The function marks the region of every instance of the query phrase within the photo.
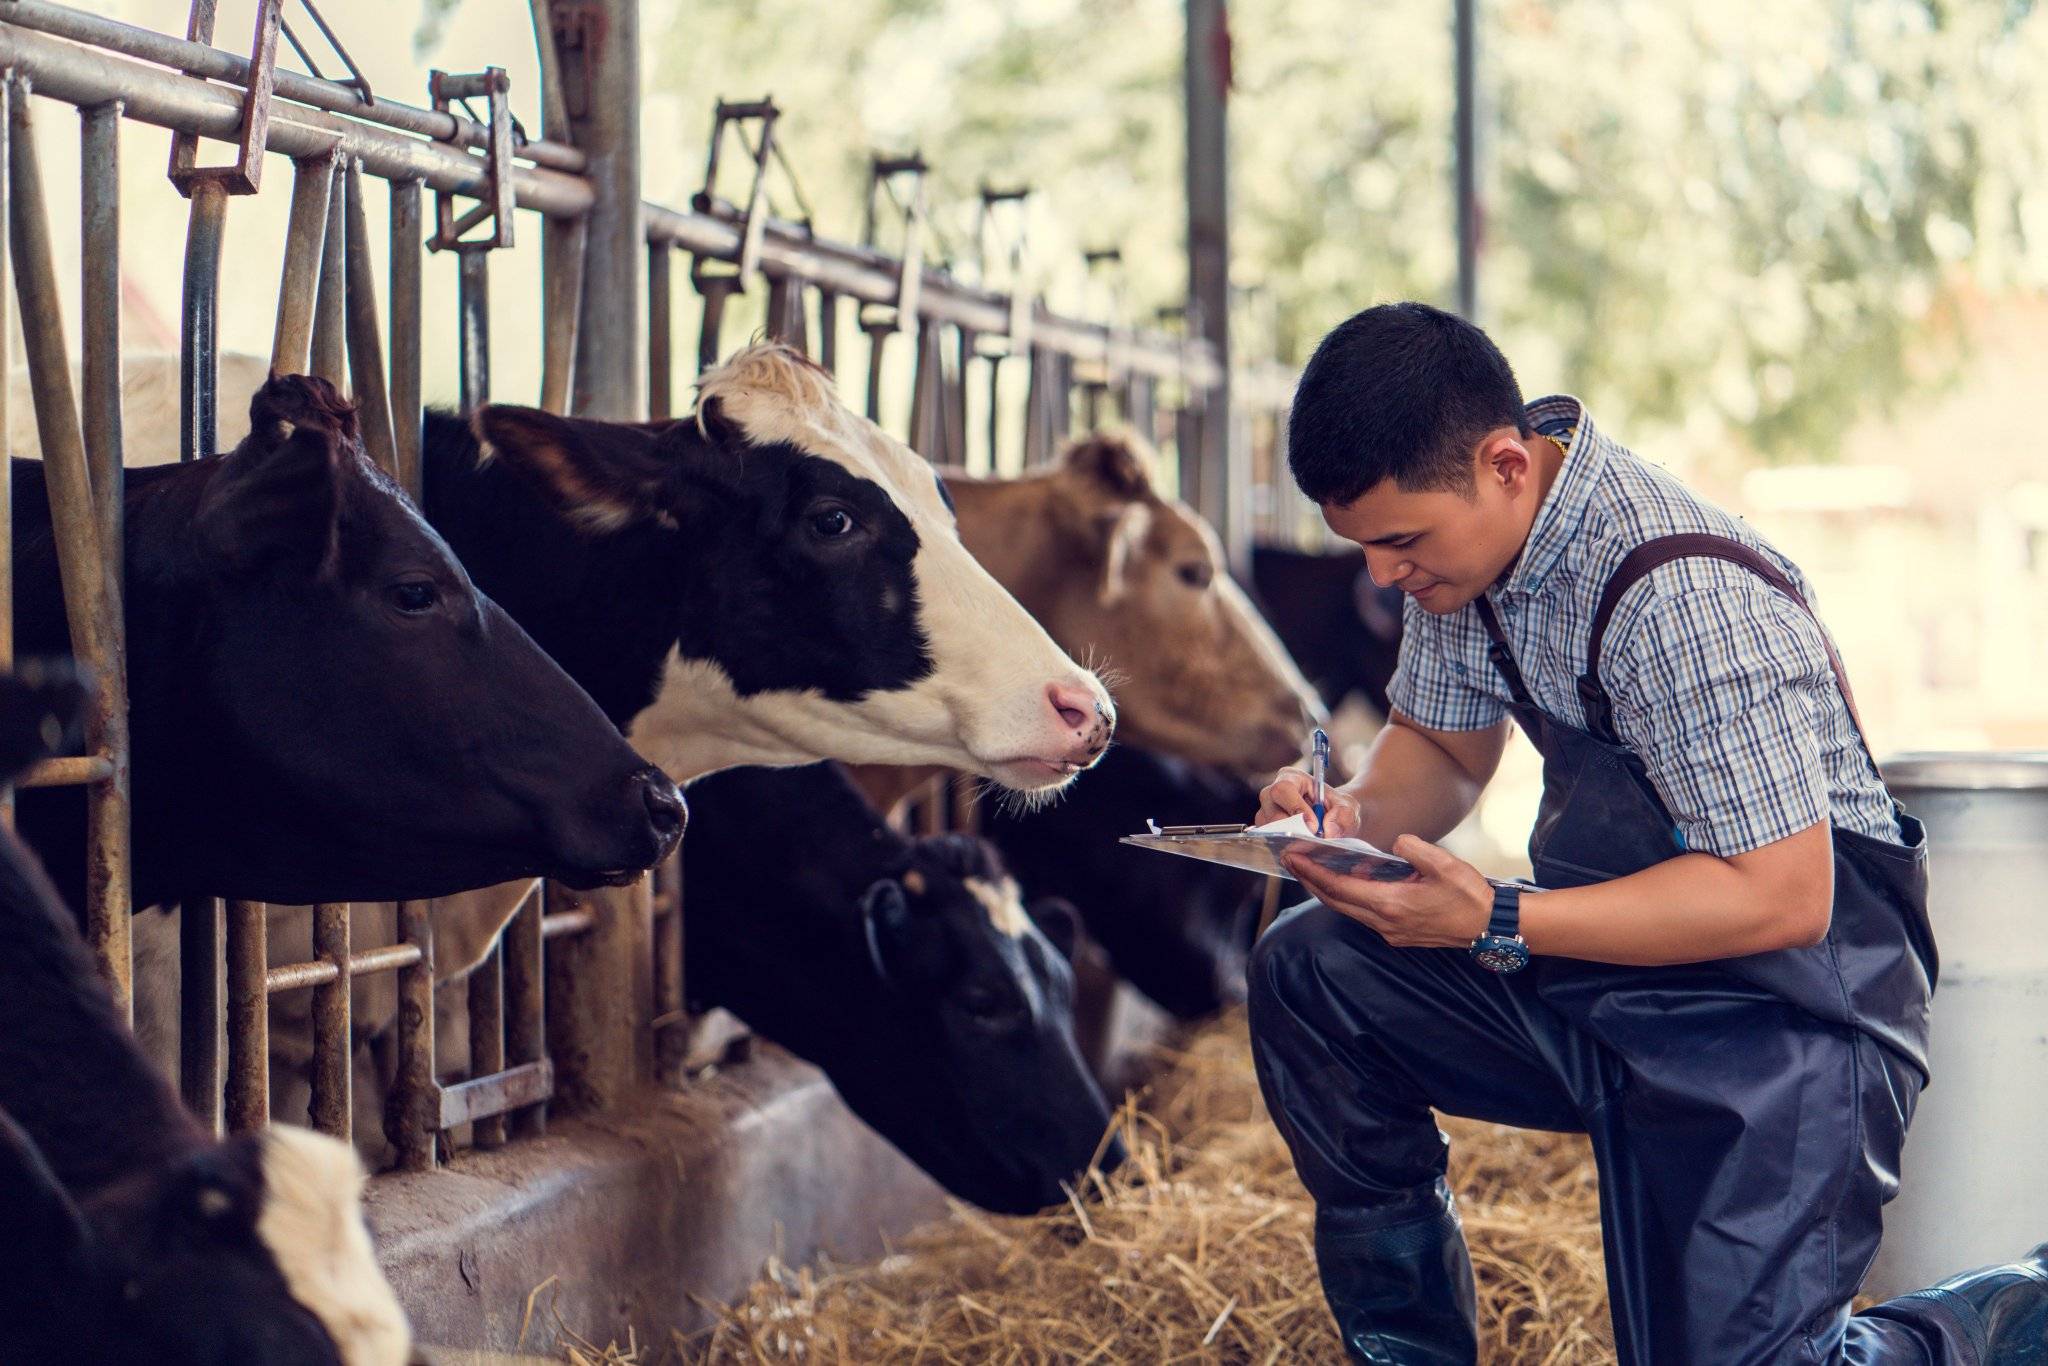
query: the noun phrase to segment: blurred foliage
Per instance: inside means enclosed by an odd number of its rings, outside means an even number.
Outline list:
[[[2048,25],[2030,0],[1778,0],[1772,5],[1675,6],[1628,0],[1482,0],[1481,79],[1487,103],[1481,313],[1532,388],[1581,392],[1622,431],[1682,427],[1707,440],[1733,434],[1770,456],[1831,453],[1855,416],[1941,379],[1965,340],[1960,318],[1970,299],[2048,288]],[[1181,0],[646,0],[649,192],[676,203],[697,187],[713,98],[774,94],[788,112],[780,131],[826,234],[856,236],[869,150],[921,148],[934,162],[933,202],[946,247],[971,260],[974,192],[980,178],[1038,188],[1030,232],[1047,290],[1068,307],[1093,307],[1077,259],[1083,247],[1121,246],[1128,314],[1143,321],[1184,290]],[[1253,290],[1240,325],[1247,345],[1298,363],[1326,328],[1365,303],[1404,296],[1449,302],[1453,287],[1450,0],[1234,0],[1234,271]],[[427,0],[422,33],[457,0]]]

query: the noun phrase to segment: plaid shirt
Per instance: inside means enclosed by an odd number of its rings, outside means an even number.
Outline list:
[[[1829,665],[1819,626],[1803,610],[1749,571],[1724,561],[1688,557],[1659,567],[1620,599],[1603,646],[1602,680],[1613,701],[1615,730],[1642,760],[1686,847],[1729,857],[1789,836],[1826,817],[1837,827],[1893,842],[1899,839],[1890,798],[1863,748]],[[1553,395],[1527,407],[1534,430],[1568,444],[1566,458],[1514,567],[1488,594],[1533,698],[1548,715],[1578,728],[1586,724],[1575,683],[1584,669],[1592,616],[1605,583],[1628,551],[1647,540],[1674,533],[1710,532],[1753,547],[1783,570],[1811,604],[1813,595],[1800,570],[1739,519],[1713,506],[1600,432],[1577,399]],[[1509,692],[1488,658],[1486,633],[1471,606],[1437,617],[1408,600],[1398,669],[1388,689],[1393,706],[1423,726],[1448,732],[1485,728],[1504,716]]]

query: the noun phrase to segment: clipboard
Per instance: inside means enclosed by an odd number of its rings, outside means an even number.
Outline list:
[[[1403,881],[1415,875],[1414,865],[1359,838],[1324,838],[1308,833],[1305,822],[1297,816],[1262,827],[1239,825],[1162,826],[1148,819],[1148,833],[1121,837],[1120,843],[1297,881],[1281,861],[1284,854],[1300,853],[1331,872],[1378,881]],[[1490,886],[1540,890],[1525,880],[1487,878]]]

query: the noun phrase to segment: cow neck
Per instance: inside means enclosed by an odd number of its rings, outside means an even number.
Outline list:
[[[500,605],[594,700],[613,723],[623,729],[658,695],[676,638],[683,533],[648,520],[601,536],[575,529],[530,482],[501,459],[479,464],[480,445],[465,421],[445,412],[430,412],[425,416],[422,461],[425,515],[459,558],[476,586]]]
[[[628,724],[625,731],[634,748],[679,784],[685,785],[714,773],[741,766],[788,767],[817,762],[818,756],[810,747],[787,739],[764,722],[762,713],[745,705],[722,668],[710,660],[687,657],[671,646],[654,698]]]
[[[1047,505],[1055,493],[1050,475],[1003,479],[984,479],[948,474],[947,487],[955,506],[959,539],[972,557],[1036,619],[1053,600],[1059,576],[1073,572],[1068,559],[1048,552],[1054,529]]]
[[[0,1107],[33,1139],[66,1189],[83,1201],[140,1171],[159,1169],[206,1142],[205,1135],[139,1050],[78,934],[59,909],[54,890],[15,840],[0,834],[0,934],[8,948],[0,958]]]

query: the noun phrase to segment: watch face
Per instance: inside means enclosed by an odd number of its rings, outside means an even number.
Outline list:
[[[1473,952],[1474,959],[1484,968],[1495,973],[1511,973],[1526,967],[1530,956],[1525,945],[1517,938],[1487,937]]]

